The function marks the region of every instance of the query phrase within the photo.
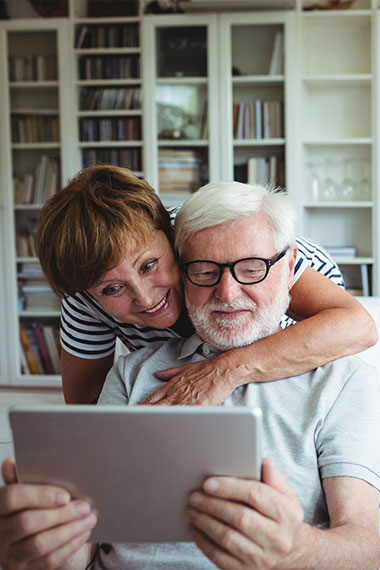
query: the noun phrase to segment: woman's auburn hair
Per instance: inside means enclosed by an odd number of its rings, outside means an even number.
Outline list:
[[[119,263],[130,240],[146,244],[153,230],[162,230],[173,245],[173,231],[169,215],[155,191],[147,182],[136,177],[133,173],[126,169],[108,165],[98,165],[83,169],[60,191],[49,199],[41,209],[35,240],[36,251],[43,271],[51,287],[60,298],[91,288],[110,269]]]

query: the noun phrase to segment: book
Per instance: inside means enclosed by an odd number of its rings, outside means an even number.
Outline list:
[[[53,373],[58,374],[60,373],[60,357],[59,348],[57,344],[55,336],[53,327],[49,325],[45,325],[43,328],[43,334],[45,341],[49,354],[53,368]]]
[[[278,75],[283,73],[283,34],[281,31],[277,31],[275,37],[274,41],[272,54],[269,69],[269,75]]]
[[[22,326],[20,329],[20,340],[23,351],[27,364],[30,374],[38,374],[38,367],[34,357],[33,351],[32,351],[26,328]]]

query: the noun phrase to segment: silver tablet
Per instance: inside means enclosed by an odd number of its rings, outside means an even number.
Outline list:
[[[229,475],[247,478],[260,478],[261,460],[261,410],[241,407],[127,406],[88,406],[69,405],[34,408],[18,408],[10,410],[10,422],[13,434],[17,468],[19,480],[26,483],[50,483],[67,489],[73,497],[89,499],[99,513],[98,522],[91,536],[91,542],[135,542],[190,541],[186,511],[190,490],[199,489],[207,475]]]

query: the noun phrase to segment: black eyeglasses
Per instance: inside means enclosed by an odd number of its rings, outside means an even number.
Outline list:
[[[229,268],[235,280],[241,284],[249,285],[258,283],[264,280],[267,276],[271,267],[278,261],[284,257],[288,249],[288,247],[274,257],[270,259],[254,257],[241,259],[234,262],[226,263],[218,263],[213,261],[203,260],[197,260],[181,264],[181,268],[185,273],[190,282],[201,287],[210,287],[216,285],[220,281],[224,268]]]

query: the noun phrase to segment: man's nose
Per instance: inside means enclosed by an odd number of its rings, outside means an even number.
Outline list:
[[[224,268],[221,278],[219,282],[215,287],[214,296],[221,301],[225,303],[229,303],[241,296],[242,292],[242,285],[237,282],[233,276],[229,268]]]

